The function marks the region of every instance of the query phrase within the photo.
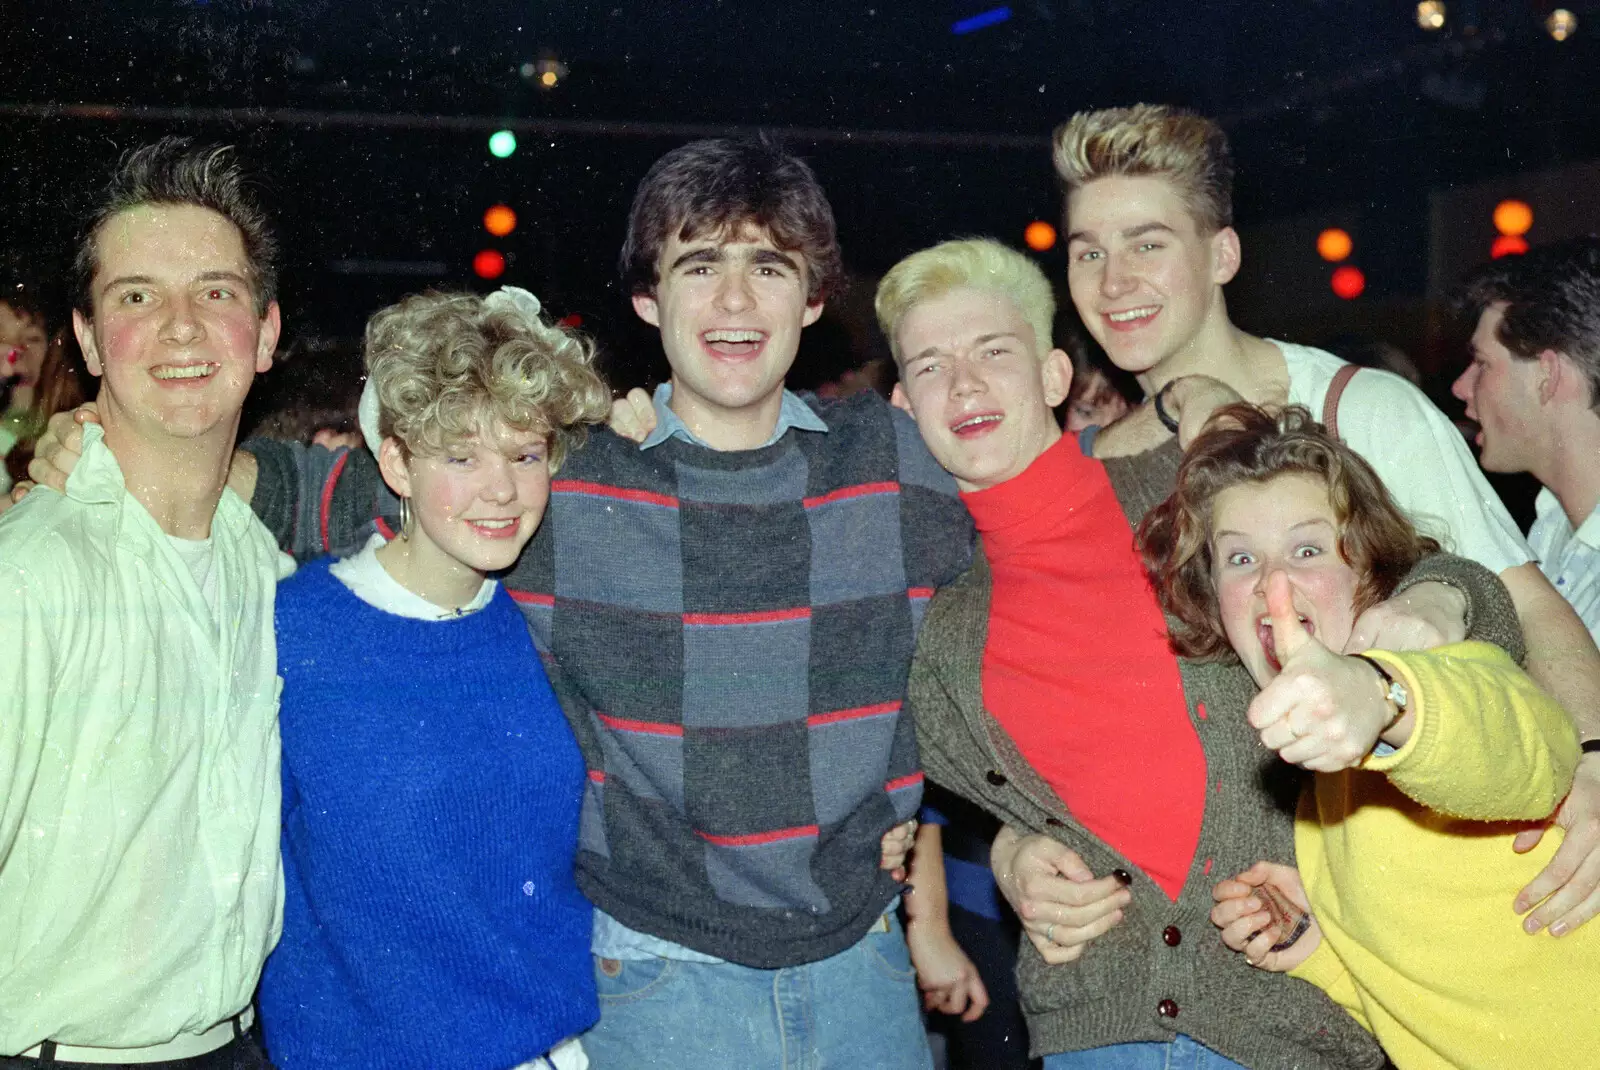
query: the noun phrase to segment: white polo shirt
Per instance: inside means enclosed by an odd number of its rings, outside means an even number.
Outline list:
[[[1537,557],[1540,569],[1578,614],[1596,641],[1600,644],[1600,506],[1595,509],[1575,532],[1555,493],[1542,487],[1536,499],[1536,517],[1529,531],[1528,540]]]

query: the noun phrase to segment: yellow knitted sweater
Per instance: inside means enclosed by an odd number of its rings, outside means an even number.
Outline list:
[[[1500,649],[1483,643],[1461,643],[1422,653],[1373,652],[1408,687],[1416,717],[1413,735],[1402,749],[1339,774],[1319,774],[1301,802],[1296,838],[1299,867],[1325,939],[1315,953],[1292,973],[1322,988],[1375,1035],[1400,1070],[1559,1070],[1600,1064],[1600,921],[1558,938],[1525,935],[1511,905],[1518,891],[1545,866],[1562,839],[1553,829],[1533,852],[1518,856],[1510,845],[1518,830],[1551,814],[1570,787],[1579,749],[1570,719]]]

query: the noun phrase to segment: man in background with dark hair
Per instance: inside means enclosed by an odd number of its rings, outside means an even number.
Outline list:
[[[1536,248],[1524,256],[1500,258],[1472,273],[1463,283],[1457,304],[1476,319],[1471,363],[1451,389],[1467,406],[1467,415],[1479,424],[1480,465],[1490,472],[1528,472],[1542,484],[1528,538],[1542,571],[1577,612],[1593,636],[1600,637],[1600,445],[1600,239],[1591,237]]]
[[[41,489],[0,518],[0,829],[0,1067],[107,1065],[236,1070],[268,1065],[250,1037],[250,1000],[281,919],[276,657],[271,614],[281,555],[243,501],[224,488],[244,398],[255,375],[269,368],[279,332],[270,238],[231,152],[168,139],[125,156],[84,236],[77,263],[74,328],[98,389],[100,424],[85,429],[81,459],[60,493]]]

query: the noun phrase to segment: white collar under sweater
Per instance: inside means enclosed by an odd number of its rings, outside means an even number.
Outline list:
[[[373,607],[401,617],[430,621],[447,620],[477,612],[489,604],[498,585],[496,581],[486,578],[472,601],[458,609],[444,609],[405,588],[389,574],[375,554],[388,541],[380,534],[374,533],[359,553],[335,562],[330,566],[330,573],[350,590],[355,596]]]

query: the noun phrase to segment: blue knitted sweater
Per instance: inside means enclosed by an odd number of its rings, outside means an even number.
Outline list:
[[[360,601],[329,573],[326,559],[303,569],[278,589],[277,622],[282,698],[285,907],[283,937],[264,970],[260,1001],[270,1055],[281,1070],[408,1069],[503,1070],[536,1056],[597,1020],[597,1005],[589,947],[592,911],[575,884],[573,871],[584,766],[517,608],[502,590],[477,614],[438,623],[400,618]]]

